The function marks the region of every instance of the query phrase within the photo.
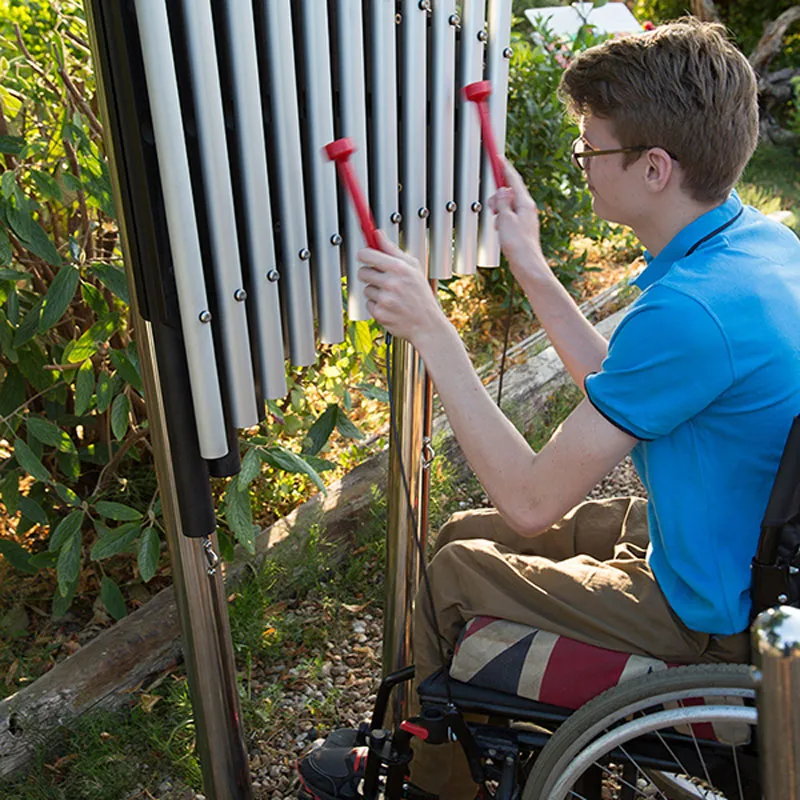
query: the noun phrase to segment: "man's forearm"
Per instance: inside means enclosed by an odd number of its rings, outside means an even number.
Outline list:
[[[530,276],[522,275],[520,282],[539,321],[545,330],[556,351],[576,384],[582,389],[585,377],[589,374],[600,371],[601,364],[607,353],[607,342],[584,317],[579,307],[554,275],[549,271],[540,270],[538,275]]]
[[[451,324],[447,323],[434,336],[414,342],[435,385],[456,438],[466,458],[494,505],[512,526],[527,525],[529,515],[523,499],[529,496],[531,475],[535,453],[522,436],[491,399],[475,371],[460,338]]]

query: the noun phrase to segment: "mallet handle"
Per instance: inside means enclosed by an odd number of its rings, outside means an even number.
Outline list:
[[[464,87],[463,92],[466,99],[475,103],[478,111],[484,147],[490,160],[496,186],[498,188],[507,186],[504,169],[498,150],[496,138],[492,127],[487,98],[491,91],[491,85],[489,81],[480,81]]]

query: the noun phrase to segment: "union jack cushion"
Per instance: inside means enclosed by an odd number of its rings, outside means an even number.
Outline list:
[[[476,686],[517,695],[524,698],[575,710],[609,688],[636,676],[662,671],[675,666],[659,659],[604,649],[562,636],[509,621],[481,615],[469,621],[459,637],[449,674],[457,680]],[[692,726],[697,737],[715,739],[731,744],[742,744],[750,738],[748,726],[701,723]],[[699,697],[683,703],[689,705],[721,702],[722,698],[716,697],[705,699]],[[742,704],[741,697],[724,698],[726,704]]]

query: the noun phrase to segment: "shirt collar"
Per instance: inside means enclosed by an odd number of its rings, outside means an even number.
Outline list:
[[[704,214],[683,228],[656,257],[652,256],[648,251],[643,252],[647,266],[632,283],[643,291],[651,285],[665,276],[674,263],[684,257],[694,245],[721,226],[731,222],[742,209],[742,202],[734,189],[725,202]]]

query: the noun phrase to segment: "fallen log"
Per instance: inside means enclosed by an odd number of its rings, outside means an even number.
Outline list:
[[[61,727],[69,727],[79,716],[95,710],[112,710],[123,706],[138,687],[179,660],[181,633],[173,589],[168,586],[138,610],[121,620],[27,687],[0,701],[0,777],[21,770]],[[388,467],[388,452],[384,451],[372,457],[327,488],[327,495],[317,494],[286,517],[278,520],[257,537],[255,557],[238,548],[234,561],[224,567],[226,586],[234,585],[250,564],[258,563],[277,548],[299,546],[313,525],[320,525],[328,541],[343,537],[373,500],[372,488],[385,483]],[[523,359],[526,352],[532,357],[509,368],[504,379],[504,407],[514,423],[524,429],[541,409],[549,396],[570,379],[552,347],[546,347],[545,336],[539,332],[514,349],[515,358]],[[466,469],[466,463],[442,414],[435,419],[434,432],[443,452],[456,470]],[[586,314],[619,302],[619,290],[604,292],[601,303],[586,304]],[[623,314],[622,310],[596,325],[608,337]],[[498,383],[496,378],[487,387],[491,393]]]

